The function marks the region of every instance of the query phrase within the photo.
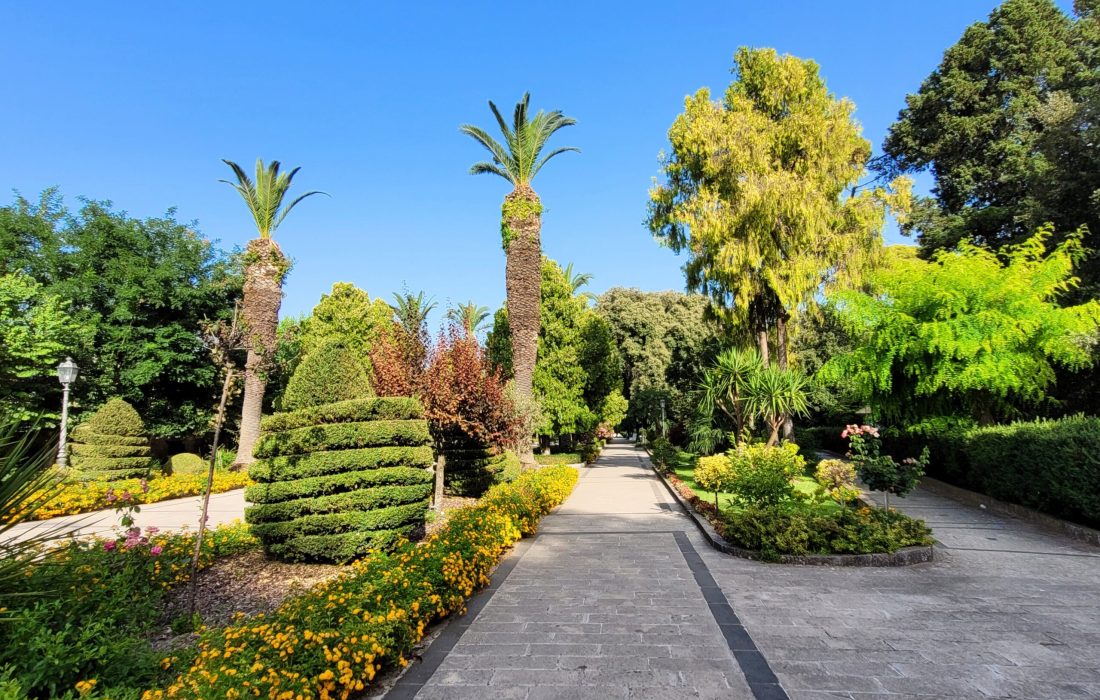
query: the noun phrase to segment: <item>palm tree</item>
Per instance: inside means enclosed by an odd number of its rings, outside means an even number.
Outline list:
[[[288,172],[280,172],[280,163],[276,160],[265,166],[261,159],[257,159],[254,182],[236,162],[222,159],[233,171],[236,181],[220,180],[234,188],[244,200],[255,222],[259,236],[248,243],[245,256],[245,277],[241,312],[245,328],[247,353],[242,414],[235,466],[244,467],[251,463],[253,447],[258,435],[266,382],[266,371],[274,361],[279,310],[282,298],[282,283],[291,265],[271,236],[293,208],[304,199],[320,192],[310,191],[284,205],[284,199],[299,168],[294,168]]]
[[[573,264],[571,261],[564,269],[564,275],[569,282],[572,290],[573,295],[578,296],[587,303],[595,300],[595,295],[589,291],[580,292],[580,289],[586,286],[592,281],[593,277],[592,273],[573,273]]]
[[[512,126],[508,125],[495,104],[490,100],[489,105],[504,138],[503,145],[479,127],[466,124],[460,130],[474,139],[490,152],[493,160],[475,163],[469,171],[473,174],[494,174],[507,180],[514,188],[505,198],[502,208],[502,241],[506,256],[506,303],[510,323],[515,391],[520,399],[533,404],[533,381],[540,321],[541,251],[540,235],[542,204],[531,186],[532,179],[550,159],[564,152],[580,150],[572,147],[558,148],[542,156],[542,152],[550,137],[560,129],[575,124],[575,120],[556,110],[548,113],[541,110],[529,119],[529,92],[515,107]],[[535,466],[530,440],[525,440],[519,450],[521,462],[529,466]]]
[[[417,337],[426,331],[427,317],[438,304],[430,297],[426,297],[422,291],[415,295],[407,291],[400,294],[394,293],[395,304],[390,305],[394,312],[394,320],[409,337]]]
[[[480,306],[471,301],[464,304],[459,304],[447,311],[447,319],[463,329],[467,336],[474,337],[482,330],[490,315],[489,307]]]
[[[763,419],[770,429],[768,445],[778,444],[780,431],[785,421],[793,415],[806,416],[810,410],[807,396],[808,380],[800,371],[769,366],[760,369],[751,375],[744,389],[744,400],[746,409],[751,413]]]
[[[746,440],[749,416],[745,405],[747,388],[751,380],[763,367],[760,355],[754,350],[742,350],[738,348],[731,348],[719,354],[713,367],[704,372],[701,384],[699,407],[703,414],[711,417],[709,423],[713,424],[716,410],[720,410],[733,423],[736,443]]]

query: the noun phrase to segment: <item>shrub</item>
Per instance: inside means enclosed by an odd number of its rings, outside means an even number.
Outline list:
[[[280,404],[283,411],[289,411],[367,397],[372,394],[369,376],[360,361],[338,341],[329,341],[306,356],[295,370],[288,383]]]
[[[341,562],[357,558],[373,548],[390,546],[423,523],[432,489],[432,453],[426,420],[406,417],[422,415],[415,401],[407,398],[377,398],[364,400],[350,400],[324,406],[310,406],[263,420],[250,475],[258,482],[246,490],[246,518],[267,552],[282,559]]]
[[[171,457],[169,461],[169,473],[174,475],[191,474],[196,474],[205,471],[208,467],[207,462],[199,455],[192,453],[181,453]]]
[[[783,555],[838,554],[863,554],[894,551],[909,546],[932,544],[931,533],[924,523],[897,512],[866,508],[847,508],[828,510],[810,507],[796,501],[769,505],[752,505],[740,510],[727,510],[720,514],[719,530],[726,539],[744,548],[759,552],[763,558],[773,560]]]
[[[589,464],[595,462],[599,457],[604,446],[603,441],[594,437],[583,442],[579,447],[580,451],[579,454],[583,462]]]
[[[156,465],[151,453],[143,422],[133,407],[121,398],[113,398],[100,407],[91,418],[73,431],[73,441],[70,446],[71,460],[75,478],[83,480],[115,480],[147,476]]]
[[[446,461],[444,472],[445,487],[449,493],[460,496],[477,497],[483,494],[490,486],[500,481],[500,477],[506,466],[506,458],[503,452],[484,445],[479,445],[475,440],[456,440],[450,442],[443,450]]]
[[[856,474],[855,469],[851,463],[837,459],[826,459],[819,462],[815,471],[815,478],[830,497],[843,504],[859,498],[859,489],[855,486]]]
[[[147,698],[226,698],[228,691],[248,687],[261,697],[344,697],[361,694],[382,669],[403,665],[429,624],[465,607],[465,599],[489,582],[489,574],[507,548],[521,536],[535,532],[539,519],[566,498],[577,481],[577,471],[565,466],[522,473],[514,483],[492,487],[475,507],[454,510],[441,530],[419,545],[402,542],[391,552],[376,552],[354,564],[350,572],[288,600],[272,613],[253,616],[229,627],[207,631],[200,637],[195,655],[173,670],[179,675],[164,689],[149,692]]]
[[[694,481],[703,488],[714,493],[716,507],[718,503],[717,492],[730,491],[733,480],[733,465],[730,459],[725,455],[714,455],[699,458],[693,474]]]
[[[804,473],[805,461],[798,453],[798,446],[793,443],[785,443],[778,446],[758,444],[742,444],[727,453],[731,466],[731,475],[727,485],[729,491],[748,503],[771,504],[793,497],[794,493],[791,479]]]
[[[668,439],[663,437],[658,437],[651,442],[649,447],[654,463],[661,467],[666,467],[671,464],[676,454],[676,449]]]
[[[915,488],[929,461],[929,451],[927,447],[922,450],[920,458],[905,458],[899,463],[891,456],[881,454],[881,443],[879,431],[873,427],[865,425],[849,425],[841,433],[842,437],[848,437],[851,445],[850,453],[860,478],[870,489],[883,492],[886,496],[886,508],[889,509],[889,494],[893,493],[901,498]]]

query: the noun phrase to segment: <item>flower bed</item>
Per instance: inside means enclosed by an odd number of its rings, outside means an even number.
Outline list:
[[[65,544],[56,556],[28,568],[19,586],[6,601],[11,618],[0,625],[0,692],[1,697],[72,697],[70,691],[103,693],[99,697],[134,698],[157,677],[159,658],[144,635],[158,622],[160,603],[167,590],[188,581],[194,545],[194,533],[161,533],[152,528],[143,533],[131,530],[118,538],[75,541]],[[258,545],[245,526],[239,523],[208,530],[200,556],[200,569],[209,566],[215,559],[252,549]]]
[[[534,533],[541,517],[565,500],[577,481],[577,471],[568,467],[552,467],[522,474],[512,483],[493,486],[475,506],[452,513],[443,529],[420,544],[405,543],[390,552],[376,552],[352,566],[352,571],[288,601],[273,613],[244,619],[238,624],[204,633],[193,656],[166,659],[168,667],[181,672],[166,688],[146,692],[145,698],[299,697],[346,698],[365,689],[382,668],[406,664],[406,656],[423,636],[428,624],[463,609],[467,598],[489,582],[489,573],[504,553],[519,537]]]
[[[100,481],[65,483],[55,495],[36,509],[31,516],[32,521],[68,515],[74,515],[114,507],[116,497],[129,492],[135,504],[147,504],[176,498],[201,495],[206,482],[206,473],[198,474],[186,474],[158,477],[147,480],[131,479],[110,482]],[[242,472],[215,472],[212,493],[219,493],[243,487],[253,483],[248,475]],[[143,482],[147,487],[147,492],[143,488]]]

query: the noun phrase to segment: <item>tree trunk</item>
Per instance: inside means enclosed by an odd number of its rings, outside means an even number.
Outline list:
[[[434,478],[433,509],[438,513],[442,513],[443,509],[444,485],[446,458],[441,450],[436,463]]]
[[[278,317],[282,299],[282,284],[287,268],[287,261],[276,243],[270,239],[253,239],[247,246],[242,312],[248,354],[245,369],[243,405],[238,446],[234,468],[246,468],[253,460],[253,447],[258,438],[267,374],[275,355]]]
[[[758,333],[758,348],[762,363],[765,367],[770,364],[769,357],[768,338],[768,334],[767,330],[760,330]]]
[[[777,317],[776,323],[777,337],[777,363],[780,370],[788,370],[788,341],[786,321],[786,317],[782,314]],[[794,437],[793,417],[788,415],[784,419],[782,429],[782,436],[785,441],[792,441]]]
[[[527,186],[519,186],[506,197],[503,210],[506,248],[506,295],[512,347],[513,369],[516,393],[534,404],[533,379],[536,364],[540,321],[541,284],[540,203],[536,194]],[[525,436],[517,447],[521,463],[528,468],[536,466],[530,436]]]

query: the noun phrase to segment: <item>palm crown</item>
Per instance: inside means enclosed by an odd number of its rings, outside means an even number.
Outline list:
[[[284,207],[283,201],[295,175],[301,169],[297,166],[288,172],[280,172],[280,161],[273,161],[265,167],[262,159],[257,159],[254,182],[236,162],[222,159],[233,171],[237,181],[219,180],[233,187],[244,199],[255,221],[261,239],[268,239],[294,207],[305,198],[317,194],[328,194],[320,191],[310,191],[296,198]]]
[[[461,131],[475,139],[492,154],[492,160],[475,163],[470,170],[471,174],[491,173],[506,179],[515,187],[529,185],[532,179],[551,158],[568,151],[580,152],[578,148],[572,147],[558,148],[541,157],[543,149],[550,137],[558,130],[576,123],[574,119],[567,117],[559,110],[547,113],[541,110],[528,119],[529,93],[525,93],[522,99],[515,107],[512,127],[508,125],[495,104],[489,100],[489,105],[504,137],[504,144],[499,142],[483,129],[469,124],[461,126]]]
[[[490,310],[486,307],[477,305],[474,301],[462,304],[448,310],[447,319],[463,328],[468,334],[472,335],[477,333],[490,316]]]

